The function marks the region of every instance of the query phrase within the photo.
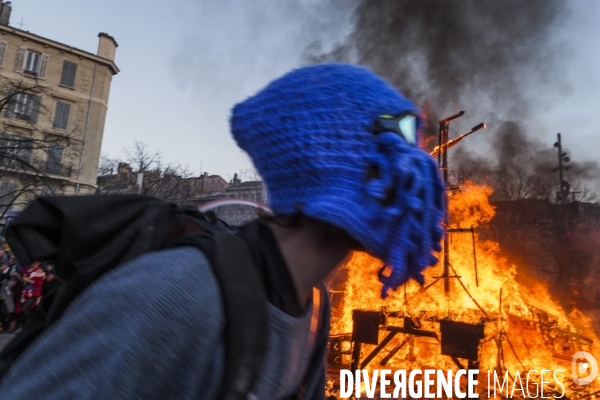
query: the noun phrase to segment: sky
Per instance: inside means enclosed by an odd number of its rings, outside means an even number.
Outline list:
[[[201,171],[220,175],[229,181],[236,172],[252,169],[251,161],[235,144],[229,132],[228,122],[232,106],[254,94],[273,79],[305,63],[307,48],[318,41],[324,52],[344,39],[352,28],[353,1],[328,2],[317,0],[173,0],[168,2],[152,0],[105,0],[101,2],[80,0],[12,0],[11,25],[31,32],[94,53],[97,49],[99,32],[108,32],[119,44],[115,61],[121,72],[113,78],[101,153],[111,157],[124,157],[123,150],[138,140],[147,144],[149,150],[162,152],[163,161],[183,165],[196,174]],[[548,100],[540,97],[526,128],[540,140],[552,146],[558,132],[563,133],[563,143],[572,159],[600,162],[600,124],[597,120],[600,106],[600,12],[600,1],[570,0],[572,12],[556,31],[556,55],[567,60],[564,71],[568,88],[561,97]],[[485,150],[485,135],[481,134],[463,145]],[[472,116],[474,126],[481,118]]]

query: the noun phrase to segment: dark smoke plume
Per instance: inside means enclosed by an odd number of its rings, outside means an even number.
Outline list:
[[[478,134],[483,140],[468,138],[450,151],[451,187],[468,179],[492,184],[499,211],[492,229],[504,250],[513,255],[518,254],[531,271],[543,271],[548,278],[564,285],[572,279],[593,278],[588,274],[595,260],[587,256],[597,251],[590,241],[579,239],[600,233],[600,219],[589,217],[598,213],[598,206],[568,208],[570,226],[578,226],[571,242],[575,244],[572,249],[566,244],[563,217],[566,207],[557,204],[558,176],[552,169],[558,164],[558,154],[552,143],[540,140],[529,118],[558,96],[569,94],[569,85],[563,72],[571,50],[558,40],[556,33],[568,17],[567,1],[558,0],[361,0],[356,3],[353,28],[347,37],[330,51],[322,51],[317,41],[306,50],[306,61],[313,63],[333,61],[357,63],[368,67],[385,78],[426,112],[425,144],[430,149],[437,144],[438,121],[464,109],[468,114],[451,123],[451,138],[482,121],[487,122],[488,130]],[[564,176],[580,201],[598,201],[584,186],[600,176],[600,169],[595,162],[570,160],[571,170]],[[565,254],[578,254],[582,268],[577,269],[565,261]],[[570,136],[565,132],[564,140],[568,146]],[[488,149],[472,146],[473,141]],[[533,212],[537,218],[527,217]]]
[[[505,170],[526,168],[530,173],[550,173],[556,159],[551,143],[541,143],[531,134],[526,134],[523,127],[531,111],[549,101],[552,97],[568,90],[568,84],[562,76],[567,48],[552,35],[569,15],[564,0],[361,0],[355,9],[353,30],[345,40],[326,53],[320,52],[318,42],[307,48],[307,60],[312,63],[331,61],[352,62],[367,66],[385,78],[425,110],[427,115],[426,141],[431,149],[435,143],[438,127],[437,121],[462,109],[467,110],[467,115],[454,123],[453,131],[466,130],[483,119],[488,125],[488,131],[484,133],[493,144],[492,154],[483,158],[471,157],[490,173],[501,174]],[[587,179],[590,175],[597,177],[600,171],[595,163],[579,164],[573,162],[571,173],[574,179]],[[459,154],[453,149],[453,159]]]

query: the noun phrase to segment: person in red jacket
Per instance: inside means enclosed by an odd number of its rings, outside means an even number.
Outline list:
[[[21,311],[23,315],[22,319],[26,319],[26,317],[33,308],[40,303],[42,295],[42,290],[43,284],[46,274],[41,267],[39,262],[36,262],[23,269],[21,281],[22,285],[20,292],[17,294],[18,300],[15,311],[18,315]]]

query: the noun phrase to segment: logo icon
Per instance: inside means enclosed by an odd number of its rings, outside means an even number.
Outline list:
[[[599,370],[597,361],[594,356],[589,353],[582,351],[578,351],[580,352],[575,353],[572,359],[572,373],[573,379],[575,384],[580,385],[586,385],[590,383],[595,379],[597,375]],[[587,373],[589,374],[584,377],[580,377],[586,374]]]

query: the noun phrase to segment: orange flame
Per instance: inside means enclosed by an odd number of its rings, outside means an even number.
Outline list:
[[[381,285],[376,277],[383,263],[364,253],[355,252],[343,267],[347,275],[342,301],[332,316],[331,334],[351,333],[352,329],[352,310],[357,309],[389,312],[394,311],[418,321],[421,329],[436,332],[440,338],[438,321],[443,319],[471,323],[485,323],[484,338],[479,346],[480,373],[486,374],[488,370],[507,371],[513,376],[516,371],[543,370],[563,370],[562,381],[568,398],[582,398],[584,394],[600,390],[599,383],[582,386],[574,386],[571,376],[571,358],[576,351],[583,350],[594,354],[598,339],[589,319],[576,309],[567,313],[551,295],[552,289],[542,282],[524,284],[517,281],[518,267],[500,255],[500,245],[479,235],[477,228],[494,218],[495,210],[488,200],[493,191],[490,187],[467,182],[460,189],[449,194],[450,223],[452,227],[475,228],[475,243],[479,285],[476,284],[473,254],[473,240],[470,233],[450,233],[450,274],[459,276],[449,279],[450,292],[444,292],[441,263],[425,271],[425,284],[422,288],[414,281],[409,282],[384,300],[380,298]],[[389,349],[400,346],[396,354],[387,361],[386,368],[397,369],[458,369],[451,358],[441,354],[439,340],[428,337],[411,337],[400,333],[390,342]],[[380,364],[387,353],[383,351],[366,366],[373,369],[382,368]],[[480,376],[480,393],[487,393],[487,378]],[[363,345],[362,359],[373,349],[373,345]],[[403,324],[390,316],[388,324],[398,326]],[[562,389],[557,388],[557,397]]]

